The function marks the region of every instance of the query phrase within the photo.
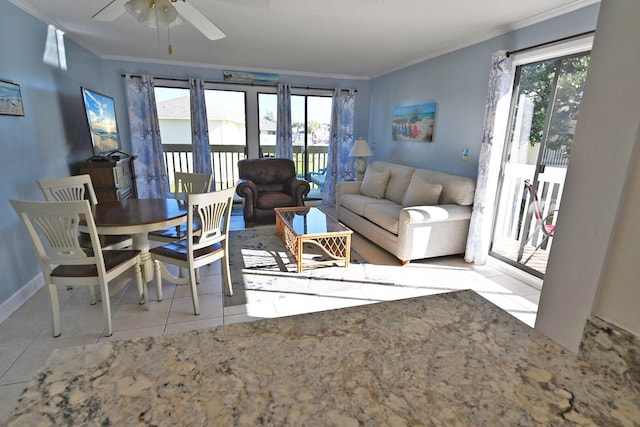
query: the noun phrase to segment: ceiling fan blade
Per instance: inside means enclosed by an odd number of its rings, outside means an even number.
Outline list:
[[[219,2],[228,4],[234,6],[259,10],[268,10],[270,7],[270,0],[213,0]]]
[[[93,20],[106,22],[115,20],[125,12],[124,4],[125,4],[127,0],[112,0],[112,1],[92,16]]]
[[[224,38],[225,34],[203,14],[188,3],[184,1],[178,1],[173,3],[175,8],[182,17],[193,25],[197,29],[205,35],[209,40],[216,40]]]

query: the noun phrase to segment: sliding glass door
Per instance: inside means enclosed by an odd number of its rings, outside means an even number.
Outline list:
[[[583,53],[576,55],[523,65],[517,67],[510,117],[510,131],[504,153],[497,210],[494,225],[491,255],[503,260],[539,277],[544,277],[549,251],[553,242],[557,213],[560,208],[566,172],[570,157],[575,127],[577,123],[590,56]],[[533,192],[525,185],[527,181],[532,184]]]

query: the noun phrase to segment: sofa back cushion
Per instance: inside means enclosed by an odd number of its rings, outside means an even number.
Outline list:
[[[423,169],[416,169],[415,173],[431,184],[442,184],[442,192],[440,196],[439,204],[457,204],[463,206],[473,205],[475,190],[475,181],[471,178],[447,174],[439,172]]]
[[[389,178],[389,170],[379,170],[373,167],[370,167],[366,169],[363,181],[360,188],[360,193],[363,195],[379,199],[384,197],[385,191]]]
[[[378,161],[374,161],[370,167],[380,171],[389,171],[389,179],[384,192],[384,198],[392,201],[398,204],[402,204],[407,187],[408,187],[415,168],[407,166],[401,165]]]
[[[402,202],[402,205],[406,207],[415,206],[427,206],[438,205],[443,188],[441,184],[432,184],[427,181],[418,174],[414,173],[412,177]]]
[[[411,180],[412,174],[417,174],[427,182],[431,184],[438,184],[442,185],[442,192],[438,204],[457,204],[463,206],[468,206],[473,204],[475,189],[475,181],[471,178],[443,173],[426,169],[420,169],[402,165],[380,161],[375,161],[368,167],[380,171],[388,170],[390,173],[389,181],[385,190],[384,198],[391,200],[399,204],[403,204],[405,194]],[[408,172],[410,177],[405,176]],[[402,187],[403,182],[407,184]]]

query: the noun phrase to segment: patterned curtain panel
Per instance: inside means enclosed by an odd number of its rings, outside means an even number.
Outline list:
[[[193,158],[194,173],[212,173],[211,157],[210,150],[208,128],[208,121],[206,107],[204,84],[203,80],[197,79],[189,79],[190,91],[190,105]]]
[[[169,184],[166,172],[155,98],[153,77],[146,75],[138,77],[126,75],[125,81],[131,136],[131,142],[132,154],[136,156],[135,165],[137,191],[139,198],[161,198],[170,197]]]
[[[277,94],[277,116],[276,139],[276,157],[281,158],[293,159],[292,138],[291,107],[291,94],[289,85],[279,84]]]
[[[506,56],[506,51],[499,51],[493,54],[485,114],[478,170],[477,184],[465,255],[465,261],[483,265],[487,259],[491,241],[491,233],[499,175],[501,159],[507,131],[507,125],[511,99],[514,71],[512,60]]]
[[[354,143],[355,93],[353,90],[347,90],[335,89],[332,104],[331,135],[329,143],[326,176],[323,195],[323,204],[335,205],[336,201],[336,184],[343,181],[354,179],[354,159],[348,156]]]

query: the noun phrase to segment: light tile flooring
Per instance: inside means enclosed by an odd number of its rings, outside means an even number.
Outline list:
[[[148,311],[137,303],[134,285],[112,297],[114,335],[105,338],[102,333],[101,305],[90,305],[86,289],[60,290],[62,336],[54,339],[51,332],[50,309],[46,288],[42,288],[19,309],[0,325],[0,421],[4,418],[13,407],[20,393],[41,367],[53,349],[115,340],[180,332],[186,330],[254,320],[265,317],[279,317],[317,311],[464,289],[472,289],[530,326],[534,325],[540,292],[535,288],[490,266],[476,266],[465,263],[460,257],[444,257],[421,262],[418,269],[411,269],[411,274],[420,273],[415,279],[423,284],[428,277],[429,287],[366,285],[349,292],[332,291],[331,283],[326,283],[326,290],[317,295],[267,293],[258,291],[247,291],[247,305],[224,308],[219,262],[201,269],[201,281],[199,288],[201,315],[193,316],[191,297],[187,287],[163,283],[164,301],[155,301],[154,285],[149,287],[151,300]],[[392,266],[399,266],[396,258],[355,234],[352,243],[371,263]],[[241,216],[233,216],[232,229],[244,228]],[[401,283],[410,283],[412,278],[404,278]]]

